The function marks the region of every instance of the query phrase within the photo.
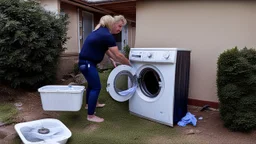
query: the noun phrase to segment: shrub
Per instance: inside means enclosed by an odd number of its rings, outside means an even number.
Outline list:
[[[58,15],[44,10],[40,5],[40,4],[34,1],[10,0],[1,0],[0,3],[0,81],[8,84],[15,88],[18,87],[33,88],[37,88],[40,86],[54,82],[56,78],[57,63],[61,52],[65,49],[63,46],[67,40],[67,31],[68,17],[65,15]]]
[[[220,104],[220,112],[221,118],[224,122],[224,125],[228,128],[234,131],[240,131],[247,132],[252,130],[256,128],[256,120],[255,122],[256,116],[256,50],[251,48],[251,49],[244,48],[240,50],[236,47],[222,53],[219,57],[217,63],[218,67],[217,72],[217,91]]]
[[[125,56],[127,57],[125,58],[129,58],[130,48],[130,47],[131,46],[127,45],[123,47],[123,51]]]
[[[80,73],[79,67],[78,63],[75,63],[73,67],[73,73],[76,75]]]

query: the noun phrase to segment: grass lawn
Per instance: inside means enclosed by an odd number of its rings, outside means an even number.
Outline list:
[[[4,123],[5,124],[10,124],[14,122],[15,121],[14,119],[16,115],[18,112],[16,108],[12,104],[6,103],[1,103],[0,106],[0,122]]]
[[[72,137],[69,139],[68,144],[83,144],[87,143],[90,144],[95,143],[99,144],[122,143],[136,143],[140,144],[145,143],[176,143],[172,140],[176,140],[178,135],[174,128],[160,124],[144,119],[135,116],[130,114],[128,107],[128,102],[121,103],[116,101],[112,99],[106,90],[106,84],[109,72],[104,73],[100,73],[101,80],[102,84],[102,88],[99,99],[101,103],[102,102],[106,103],[106,106],[103,108],[98,108],[96,112],[98,116],[102,117],[106,120],[102,123],[96,123],[90,122],[86,120],[87,114],[87,110],[85,110],[83,106],[79,112],[63,112],[59,118],[72,132]]]

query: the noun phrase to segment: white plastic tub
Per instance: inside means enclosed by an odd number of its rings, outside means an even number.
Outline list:
[[[60,121],[56,119],[46,118],[48,119],[44,119],[26,122],[16,124],[14,127],[20,138],[24,144],[65,144],[72,134],[70,130]],[[46,128],[49,129],[50,132],[47,134],[42,134],[38,133],[38,130],[42,128]]]
[[[84,86],[77,86],[71,85],[73,86],[67,85],[48,85],[40,88],[38,90],[40,93],[43,110],[48,111],[79,111],[81,108],[83,100],[83,95],[85,88]]]

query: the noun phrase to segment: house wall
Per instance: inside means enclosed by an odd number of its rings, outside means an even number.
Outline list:
[[[79,52],[78,47],[78,14],[77,7],[66,3],[60,2],[60,0],[39,0],[41,5],[42,6],[47,10],[54,12],[60,12],[60,11],[65,13],[68,14],[69,18],[68,32],[67,33],[68,37],[70,37],[70,38],[65,46],[68,49],[64,52],[67,53],[77,53]]]
[[[79,40],[78,39],[78,14],[77,7],[72,5],[61,2],[60,7],[60,11],[65,13],[68,14],[69,18],[69,21],[67,35],[69,38],[67,42],[64,46],[67,48],[62,54],[59,61],[58,66],[57,79],[61,79],[63,76],[64,75],[71,73],[74,69],[74,64],[77,63],[78,59],[79,48],[78,45]]]
[[[66,45],[67,49],[65,52],[66,53],[70,53],[70,52],[74,53],[78,53],[79,52],[78,45],[78,16],[78,12],[77,7],[66,3],[61,3],[61,11],[66,13],[67,15],[68,13],[69,19],[68,31],[67,34],[69,38],[70,36],[70,39],[68,40]]]
[[[135,42],[136,28],[134,27],[130,24],[128,24],[128,44],[130,47],[134,47]]]
[[[223,1],[225,2],[217,1],[148,1],[138,1],[136,7],[136,38],[135,47],[168,47],[187,48],[192,50],[191,55],[190,83],[189,98],[206,101],[217,102],[218,100],[217,95],[216,82],[217,60],[219,55],[225,50],[237,46],[240,48],[246,47],[256,47],[256,43],[255,39],[256,35],[256,2],[252,1]]]
[[[84,41],[83,34],[83,17],[82,13],[83,15],[83,10],[79,8],[79,24],[80,22],[79,27],[79,38],[80,36],[79,40],[79,44],[78,49],[80,49],[79,52],[81,49]]]

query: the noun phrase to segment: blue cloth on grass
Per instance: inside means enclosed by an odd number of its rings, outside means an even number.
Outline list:
[[[178,123],[178,125],[183,127],[186,126],[186,125],[191,123],[193,126],[196,126],[197,120],[194,115],[189,112],[187,112],[187,113]]]

